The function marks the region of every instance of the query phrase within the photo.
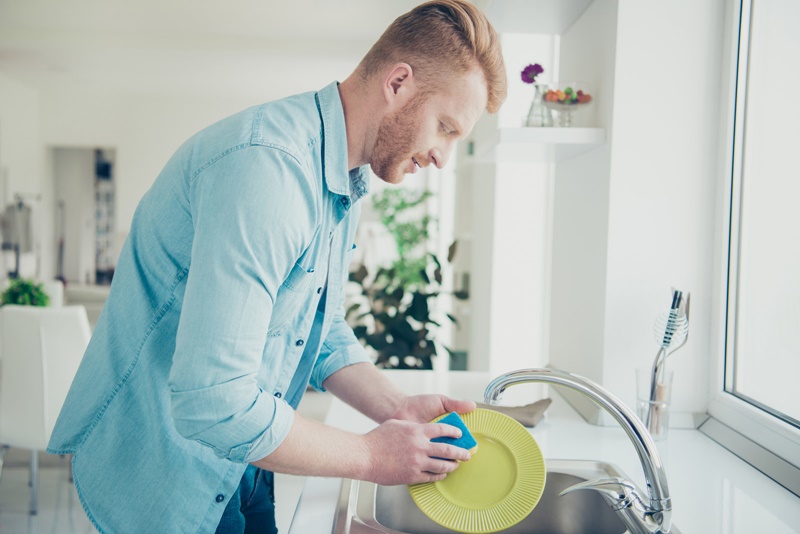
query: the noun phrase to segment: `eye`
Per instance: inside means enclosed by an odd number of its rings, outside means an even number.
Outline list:
[[[444,136],[449,137],[461,137],[461,132],[460,128],[457,123],[453,123],[450,119],[445,123],[443,119],[439,119],[439,127],[440,131]]]

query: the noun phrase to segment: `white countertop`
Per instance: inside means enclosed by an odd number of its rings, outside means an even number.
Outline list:
[[[673,507],[673,524],[684,534],[746,534],[759,533],[779,534],[800,532],[800,499],[698,431],[694,430],[670,429],[667,439],[657,443],[666,470]],[[542,449],[545,459],[582,459],[602,461],[615,464],[628,474],[637,485],[645,487],[644,477],[634,448],[622,428],[594,426],[586,422],[562,397],[551,390],[549,395],[554,401],[542,422],[530,431]],[[481,402],[485,387],[493,377],[485,373],[461,372],[390,371],[386,374],[405,391],[411,394],[437,392]],[[330,533],[332,529],[340,483],[339,479],[308,478],[288,534]],[[325,421],[329,425],[364,434],[376,424],[335,398]],[[507,389],[502,404],[522,405],[542,398],[542,386],[522,385]]]

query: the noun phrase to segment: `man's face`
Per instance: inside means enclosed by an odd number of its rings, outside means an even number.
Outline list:
[[[444,91],[428,95],[417,94],[400,110],[382,119],[378,129],[370,160],[372,171],[379,177],[389,183],[400,183],[406,174],[415,173],[418,167],[427,167],[430,163],[441,169],[446,164],[456,141],[465,136],[471,131],[486,106],[487,98],[486,82],[481,71],[476,69],[464,75],[456,77],[451,85]]]

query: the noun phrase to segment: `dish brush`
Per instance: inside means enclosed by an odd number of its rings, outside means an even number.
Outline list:
[[[673,288],[672,302],[669,311],[660,314],[655,321],[654,330],[655,340],[660,345],[652,367],[650,390],[650,402],[644,422],[651,434],[658,430],[661,426],[662,406],[668,395],[667,386],[664,382],[666,363],[667,357],[685,343],[688,337],[689,325],[689,314],[690,294]]]

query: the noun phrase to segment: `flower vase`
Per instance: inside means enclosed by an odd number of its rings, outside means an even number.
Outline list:
[[[553,121],[550,109],[544,105],[544,95],[547,90],[547,86],[543,84],[534,84],[534,96],[529,109],[525,124],[529,127],[549,127],[553,126]]]

